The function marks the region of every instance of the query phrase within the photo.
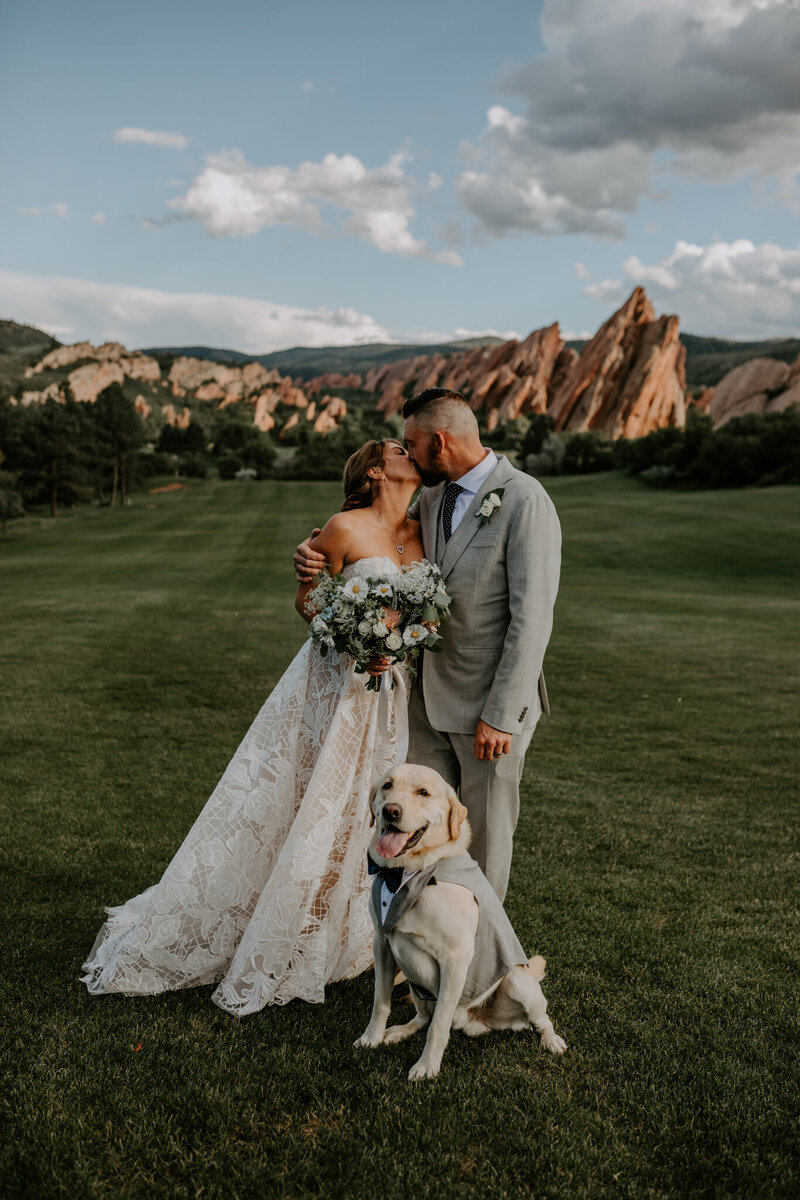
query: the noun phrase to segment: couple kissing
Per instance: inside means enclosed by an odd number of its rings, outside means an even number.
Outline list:
[[[326,984],[361,974],[373,961],[366,860],[372,794],[376,781],[407,754],[407,761],[434,768],[459,795],[474,833],[470,850],[502,902],[507,889],[524,756],[540,714],[549,711],[541,666],[551,631],[560,567],[560,528],[553,504],[539,483],[481,445],[476,416],[460,393],[431,387],[406,403],[404,445],[391,439],[369,442],[352,456],[344,470],[344,508],[296,549],[297,608],[308,621],[307,598],[322,567],[350,582],[379,574],[388,586],[407,567],[425,560],[438,566],[451,602],[440,654],[422,654],[414,687],[370,690],[346,653],[322,654],[310,638],[298,652],[250,727],[211,796],[159,882],[109,913],[83,970],[90,993],[150,994],[189,986],[216,985],[211,999],[228,1012],[243,1015],[297,998],[321,1003]],[[374,677],[390,671],[404,682],[404,666],[373,656],[368,669]]]

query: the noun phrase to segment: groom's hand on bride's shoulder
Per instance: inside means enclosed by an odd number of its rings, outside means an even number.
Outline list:
[[[503,754],[509,753],[512,738],[511,734],[494,728],[481,719],[477,727],[474,740],[474,752],[477,759],[497,759]]]
[[[295,574],[299,583],[311,583],[326,566],[326,557],[310,547],[310,542],[322,532],[319,528],[315,528],[309,536],[297,546],[293,559]]]

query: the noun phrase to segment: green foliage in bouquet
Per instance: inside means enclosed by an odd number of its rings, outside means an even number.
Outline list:
[[[345,577],[341,574],[323,576],[307,597],[306,610],[311,614],[310,635],[324,657],[331,650],[354,658],[356,673],[366,673],[373,658],[387,658],[404,663],[411,678],[416,677],[418,656],[421,650],[437,651],[441,649],[442,635],[437,630],[448,619],[450,601],[439,568],[425,560],[392,574]],[[378,691],[382,685],[382,676],[368,676],[366,689]],[[392,673],[391,687],[397,686]]]

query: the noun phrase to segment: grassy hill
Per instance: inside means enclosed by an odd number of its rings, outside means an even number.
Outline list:
[[[58,340],[36,327],[20,324],[11,320],[0,320],[0,398],[17,391],[24,376],[25,369],[36,362],[51,350],[62,344]]]
[[[795,361],[800,354],[800,338],[774,339],[759,341],[739,342],[716,338],[702,337],[682,332],[681,339],[687,350],[686,369],[688,386],[693,389],[704,386],[714,386],[728,371],[756,357],[774,358],[788,363]]]
[[[368,976],[331,986],[324,1007],[295,1003],[237,1021],[213,1006],[207,987],[145,998],[89,997],[77,978],[109,904],[121,903],[159,878],[257,711],[305,635],[293,608],[291,551],[300,537],[340,504],[339,488],[325,484],[205,485],[189,492],[143,497],[127,510],[86,510],[53,522],[27,518],[0,547],[4,712],[0,780],[9,889],[2,926],[4,1079],[0,1169],[8,1197],[240,1197],[418,1197],[673,1200],[786,1197],[798,1194],[796,988],[798,974],[796,728],[786,650],[797,629],[799,517],[794,489],[666,495],[610,475],[549,483],[564,529],[564,568],[546,667],[554,715],[536,730],[525,768],[508,908],[524,946],[548,957],[545,995],[569,1050],[560,1060],[544,1055],[528,1034],[453,1035],[437,1082],[410,1086],[405,1078],[421,1040],[358,1054],[351,1045],[368,1021],[373,980]]]

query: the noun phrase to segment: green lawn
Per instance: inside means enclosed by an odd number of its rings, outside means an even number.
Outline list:
[[[137,497],[132,509],[13,523],[0,545],[1,778],[6,880],[2,931],[2,1195],[40,1197],[458,1197],[777,1197],[797,1195],[799,1114],[796,757],[796,648],[800,511],[797,489],[696,494],[651,491],[615,476],[551,481],[564,529],[564,569],[547,669],[554,716],[538,729],[528,757],[508,909],[525,946],[549,958],[545,989],[556,1028],[570,1043],[564,1058],[547,1057],[526,1034],[498,1034],[473,1042],[454,1034],[438,1082],[411,1086],[405,1080],[420,1041],[360,1054],[351,1047],[369,1017],[371,978],[336,985],[322,1008],[297,1003],[237,1021],[213,1006],[207,988],[153,998],[89,997],[76,977],[109,903],[119,903],[158,878],[265,697],[305,635],[293,608],[292,546],[311,525],[339,505],[331,484],[210,484],[173,495]]]

